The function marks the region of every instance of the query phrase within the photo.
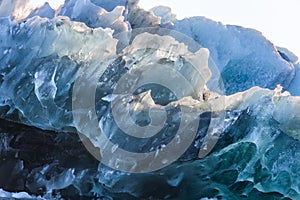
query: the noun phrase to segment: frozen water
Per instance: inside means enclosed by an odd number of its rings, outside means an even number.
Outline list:
[[[254,86],[258,86],[271,89],[277,84],[281,84],[287,89],[294,76],[294,69],[293,62],[288,62],[281,57],[276,48],[272,43],[262,36],[260,32],[254,30],[236,26],[224,25],[202,17],[194,17],[174,22],[174,29],[183,33],[184,33],[198,41],[202,46],[208,48],[214,61],[221,72],[223,81],[228,95],[248,89]]]
[[[300,94],[300,69],[297,57],[286,49],[275,46],[258,31],[237,26],[226,25],[201,17],[196,17],[178,20],[168,7],[157,7],[147,12],[138,6],[137,1],[79,0],[70,0],[55,11],[47,3],[39,8],[30,7],[27,1],[0,1],[0,116],[1,120],[0,133],[0,197],[9,198],[49,198],[53,195],[68,197],[103,197],[135,199],[175,199],[211,199],[215,198],[236,199],[247,197],[254,199],[300,199],[299,179],[300,119],[300,99],[296,95]],[[117,170],[123,166],[122,157],[115,158],[102,156],[109,153],[118,154],[120,148],[130,152],[141,152],[163,158],[159,161],[166,166],[162,169],[140,174],[128,173]],[[83,131],[82,140],[89,142],[94,156],[110,161],[113,167],[109,168],[88,157],[77,137],[76,140],[66,132],[76,132],[78,123]],[[164,158],[162,152],[173,139],[177,146],[190,138],[190,147],[178,149]],[[99,137],[87,121],[96,121],[98,126],[114,145],[106,141],[102,143],[103,135]],[[131,172],[140,166],[138,161],[128,156],[127,163]],[[160,133],[155,137],[148,137],[152,133],[144,127],[148,125]],[[177,162],[167,166],[179,151],[183,151]],[[6,122],[12,121],[40,128],[36,129]],[[187,123],[180,129],[180,123],[185,121],[198,124],[194,128]],[[152,86],[150,80],[157,82],[171,87]],[[95,85],[96,94],[92,95],[87,87]],[[88,120],[74,120],[74,113]],[[134,132],[130,126],[135,123],[135,130],[147,130]],[[112,148],[103,151],[102,144]],[[182,135],[175,135],[178,130],[184,130]],[[191,115],[185,116],[181,111],[188,111]],[[81,93],[85,99],[73,94]],[[148,166],[156,166],[153,160]],[[82,81],[77,88],[77,79]],[[82,107],[74,107],[74,102]],[[39,129],[57,131],[48,132]],[[188,80],[187,84],[181,79]]]

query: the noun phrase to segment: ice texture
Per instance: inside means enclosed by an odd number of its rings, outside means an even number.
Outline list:
[[[193,17],[174,22],[174,29],[183,33],[184,33],[198,41],[202,46],[208,48],[214,61],[222,73],[222,77],[226,90],[227,95],[243,91],[254,86],[258,86],[266,88],[273,89],[274,85],[280,84],[287,89],[295,73],[294,65],[290,62],[282,58],[274,45],[269,41],[259,32],[255,30],[236,26],[222,24],[203,17]]]
[[[108,41],[113,41],[111,30],[97,29],[91,29],[82,23],[72,22],[67,17],[59,17],[52,19],[33,17],[24,22],[16,23],[12,22],[7,18],[2,18],[1,21],[2,28],[1,37],[6,39],[1,44],[1,91],[1,115],[7,119],[19,118],[26,123],[32,125],[45,129],[64,129],[70,126],[72,122],[70,109],[70,95],[71,85],[75,78],[75,74],[80,66],[89,64],[98,56],[103,56],[107,53],[93,45],[95,40],[108,42],[105,46],[108,52],[113,50]],[[18,75],[16,71],[22,73]],[[91,66],[90,70],[93,70]]]
[[[47,3],[36,8],[30,6],[29,1],[0,1],[0,189],[0,198],[64,198],[137,199],[242,199],[300,199],[299,179],[300,119],[300,81],[300,67],[297,56],[283,48],[275,46],[256,30],[215,22],[204,17],[195,17],[177,20],[170,8],[160,6],[147,11],[138,6],[138,1],[78,0],[66,0],[65,4],[55,10]],[[110,160],[101,149],[101,137],[94,136],[93,128],[86,122],[96,120],[103,133],[116,145],[107,148],[109,152],[115,153],[122,148],[129,152],[158,153],[173,139],[183,119],[182,110],[193,114],[184,120],[196,125],[195,135],[190,134],[190,123],[183,127],[185,134],[175,138],[178,144],[187,139],[191,139],[191,145],[185,149],[178,149],[184,153],[169,166],[146,173],[133,173],[117,170],[120,164],[111,158],[113,167],[105,166],[93,157]],[[134,80],[138,86],[148,77],[174,86],[174,90],[150,84],[136,89],[129,82]],[[156,137],[147,137],[149,132],[138,131],[134,133],[130,127],[133,120],[140,128],[150,124],[151,128],[160,131]],[[86,86],[95,81],[95,94],[91,96]],[[92,108],[85,98],[81,99],[77,93],[90,98],[97,108]],[[124,105],[132,109],[130,116],[123,115]],[[82,145],[87,141],[92,145],[88,152]],[[166,77],[169,72],[175,81],[170,84]],[[75,121],[74,113],[87,119]],[[189,85],[181,84],[181,77],[189,81]],[[176,76],[171,70],[178,70],[182,76]],[[117,91],[136,91],[132,94]],[[173,154],[161,162],[168,162]],[[164,127],[158,126],[165,119]],[[74,101],[83,107],[76,107]],[[137,163],[132,161],[134,170]],[[82,83],[77,85],[78,78]],[[96,114],[91,111],[97,109]]]
[[[73,21],[77,21],[85,23],[88,26],[92,28],[102,27],[103,28],[109,28],[113,29],[117,33],[124,32],[128,30],[128,23],[124,19],[125,7],[119,6],[108,12],[105,9],[98,6],[89,1],[90,0],[82,1],[73,0],[67,2],[59,11],[59,15],[63,16],[67,16]]]
[[[1,163],[0,170],[5,170],[11,166],[23,166],[22,170],[15,167],[8,179],[0,178],[0,186],[6,191],[19,185],[19,189],[14,191],[25,191],[30,194],[34,194],[32,198],[40,195],[46,198],[57,195],[64,198],[76,198],[80,196],[85,198],[102,197],[135,199],[148,198],[158,199],[213,198],[220,197],[228,199],[241,198],[257,199],[261,198],[270,199],[299,199],[299,175],[298,171],[300,163],[297,158],[300,147],[298,141],[280,131],[278,123],[271,118],[261,121],[256,119],[256,112],[265,112],[271,110],[269,106],[263,106],[258,103],[254,106],[256,111],[252,114],[251,109],[240,112],[229,112],[226,120],[231,121],[222,135],[216,147],[210,155],[203,159],[196,159],[197,155],[191,160],[186,158],[171,165],[159,171],[145,174],[131,174],[113,170],[101,164],[90,155],[79,142],[75,134],[47,132],[30,127],[5,122],[5,126],[1,126],[1,143],[7,147],[2,149],[1,154],[6,161]],[[75,178],[69,179],[63,176],[58,176],[69,171],[73,172]],[[55,187],[51,185],[52,179],[47,180],[51,177],[57,180]],[[56,190],[51,190],[62,185],[66,184],[64,189]],[[14,193],[0,193],[2,196],[9,197]],[[21,161],[26,161],[24,165],[18,165]],[[16,158],[14,152],[20,152]],[[250,128],[248,124],[256,124]],[[193,155],[193,151],[189,151],[189,155]],[[71,186],[67,183],[71,179]],[[26,185],[19,184],[26,181]],[[42,176],[46,178],[33,178]],[[271,123],[272,127],[266,126]]]
[[[153,8],[149,11],[152,11],[154,14],[155,15],[161,18],[161,23],[165,24],[172,23],[174,21],[176,21],[176,15],[171,12],[171,8],[164,6],[157,6]]]
[[[127,0],[117,0],[113,1],[107,0],[91,0],[92,3],[103,8],[108,11],[111,11],[116,8],[114,7],[121,6],[126,7],[127,4],[128,6]]]
[[[36,8],[31,12],[27,18],[32,18],[34,16],[39,16],[43,18],[47,18],[51,19],[54,18],[55,14],[55,10],[51,8],[51,7],[47,1],[43,6]]]

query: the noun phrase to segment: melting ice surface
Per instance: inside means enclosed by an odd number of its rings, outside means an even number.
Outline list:
[[[300,199],[299,151],[300,147],[300,106],[299,67],[298,58],[286,49],[275,46],[257,31],[237,26],[224,25],[202,17],[196,17],[178,20],[169,8],[159,6],[148,12],[140,8],[137,1],[69,0],[57,10],[53,10],[47,3],[39,8],[30,8],[26,1],[1,1],[0,6],[0,163],[0,197],[44,199],[59,198],[97,197],[106,199]],[[178,145],[190,139],[191,143],[175,162],[160,169],[141,173],[131,173],[118,169],[122,164],[104,156],[108,151],[116,154],[120,148],[130,152],[155,152],[158,158],[162,151],[174,138]],[[99,139],[87,121],[97,120],[102,131],[116,145],[106,148],[107,152],[101,151]],[[155,137],[147,137],[148,131],[140,131],[133,137],[124,131],[129,124],[129,117],[142,128],[149,125],[160,133]],[[190,123],[183,126],[183,134],[176,138],[184,111],[192,112],[191,124],[196,124],[195,135],[191,134]],[[173,88],[149,84],[137,88],[131,87],[129,79],[139,85],[152,77]],[[87,152],[77,135],[78,125],[83,129],[81,139],[93,147],[94,157]],[[95,74],[101,74],[95,81],[95,96],[85,90],[85,84],[89,86]],[[130,116],[115,115],[113,108],[121,112],[126,105],[131,111]],[[128,158],[132,172],[139,169],[138,163]],[[86,99],[92,99],[95,108],[88,106],[74,107],[74,102],[84,105],[89,105]],[[112,168],[101,163],[93,157],[110,160]],[[74,121],[74,114],[85,115],[88,120]],[[160,161],[164,164],[174,157],[174,152]],[[88,98],[81,99],[73,95],[77,92]],[[182,75],[170,73],[174,69]],[[135,91],[130,94],[117,91]],[[160,117],[163,110],[167,118]],[[162,127],[158,126],[161,121],[165,121]],[[77,86],[78,76],[82,82]],[[209,55],[208,63],[204,62]],[[117,117],[121,123],[115,122]]]

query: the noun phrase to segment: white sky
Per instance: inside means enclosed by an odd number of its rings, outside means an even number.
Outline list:
[[[239,25],[250,28],[253,28],[262,32],[265,37],[278,46],[286,47],[300,57],[300,0],[288,0],[284,1],[280,0],[140,0],[140,6],[146,9],[149,9],[158,5],[165,5],[171,7],[174,14],[176,14],[179,19],[186,17],[197,16],[202,16],[227,24]],[[49,0],[50,4],[56,6],[60,4],[63,0]],[[35,2],[43,2],[43,0],[31,0]]]
[[[263,35],[277,46],[285,47],[300,57],[300,0],[288,0],[284,1],[280,0],[140,0],[140,5],[145,8],[149,9],[157,5],[166,5],[172,8],[173,13],[175,13],[179,19],[181,18],[193,16],[204,16],[213,20],[222,22],[224,24],[240,25],[246,27],[255,29],[263,33]]]

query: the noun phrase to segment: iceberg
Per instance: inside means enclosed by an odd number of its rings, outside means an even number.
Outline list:
[[[210,50],[212,57],[222,74],[222,78],[226,90],[226,94],[233,94],[237,92],[240,92],[255,86],[259,86],[265,88],[273,89],[277,84],[281,84],[284,88],[288,88],[295,75],[295,67],[292,62],[287,61],[280,55],[280,51],[259,32],[255,30],[246,28],[228,25],[224,25],[202,17],[194,17],[174,22],[174,26],[175,30],[179,31],[191,37],[202,45]]]
[[[11,198],[88,198],[113,199],[242,199],[300,199],[299,176],[300,164],[297,153],[300,148],[299,104],[299,64],[297,56],[285,49],[274,45],[256,30],[215,22],[204,17],[195,17],[177,20],[170,8],[159,6],[147,11],[139,7],[138,1],[76,0],[66,0],[64,4],[55,10],[46,3],[38,7],[31,6],[29,1],[0,1],[0,178],[0,197]]]

